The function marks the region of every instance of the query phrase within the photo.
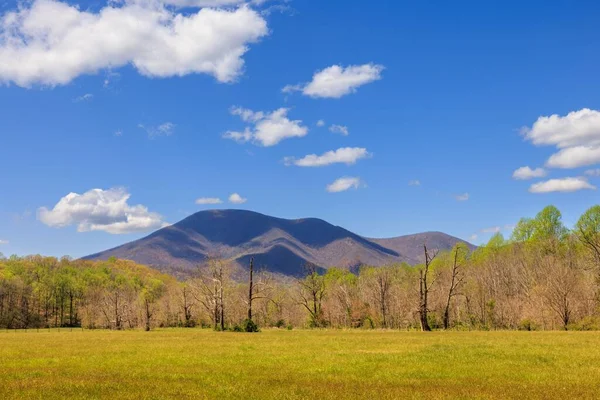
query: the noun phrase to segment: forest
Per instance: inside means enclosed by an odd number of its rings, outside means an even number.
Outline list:
[[[559,210],[553,206],[546,207],[533,218],[521,218],[508,240],[496,233],[487,244],[471,252],[465,244],[457,244],[451,251],[439,252],[423,243],[423,264],[414,266],[405,264],[376,267],[363,266],[356,271],[338,268],[323,270],[313,265],[305,265],[303,275],[295,278],[270,273],[262,266],[241,266],[215,256],[199,266],[194,277],[183,282],[148,267],[124,260],[91,261],[38,256],[0,256],[0,329],[60,328],[65,327],[87,329],[152,329],[156,327],[205,327],[217,330],[256,330],[260,327],[295,328],[342,328],[424,330],[600,330],[600,204],[586,211],[571,230],[565,227]]]

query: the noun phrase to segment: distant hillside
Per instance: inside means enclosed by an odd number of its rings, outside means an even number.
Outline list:
[[[403,255],[408,263],[413,264],[424,263],[424,254],[423,245],[426,244],[430,249],[445,250],[451,249],[457,242],[464,242],[472,250],[476,249],[476,246],[457,238],[441,232],[426,232],[422,233],[407,235],[391,238],[376,239],[372,238],[368,239],[369,240],[391,250]]]
[[[211,210],[196,213],[173,225],[159,230],[144,238],[86,257],[88,259],[106,259],[112,256],[151,266],[166,272],[178,271],[179,276],[190,273],[209,256],[217,256],[230,259],[245,265],[252,256],[256,264],[274,272],[295,276],[301,273],[304,262],[311,262],[323,268],[334,266],[351,268],[366,265],[378,266],[398,262],[418,263],[424,239],[431,248],[448,249],[460,240],[441,233],[428,233],[388,239],[368,239],[319,219],[311,218],[292,220],[277,218],[249,211],[237,210]]]

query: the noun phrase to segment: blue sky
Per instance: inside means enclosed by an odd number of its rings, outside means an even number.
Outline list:
[[[281,217],[318,217],[369,237],[386,237],[436,229],[481,244],[498,228],[506,235],[521,216],[532,216],[549,203],[559,207],[568,226],[598,200],[600,135],[599,4],[591,1],[459,2],[272,1],[242,5],[233,0],[171,0],[167,6],[153,0],[121,2],[35,0],[19,9],[14,1],[0,6],[0,105],[2,125],[0,132],[0,253],[84,256],[138,238],[167,223],[174,223],[192,213],[209,208],[243,208]],[[293,160],[347,148],[323,158],[309,157],[302,164],[328,164],[316,167],[293,165]],[[124,26],[124,13],[148,24],[145,28]],[[247,133],[245,144],[224,137],[227,132]],[[195,204],[199,198],[219,198],[222,204]],[[231,204],[227,198],[236,192],[246,202]],[[336,184],[337,193],[326,190],[339,178],[354,178]],[[214,10],[197,5],[231,2]],[[348,135],[332,131],[332,124],[347,128]],[[517,168],[528,169],[513,177]],[[282,91],[289,84],[297,90]]]

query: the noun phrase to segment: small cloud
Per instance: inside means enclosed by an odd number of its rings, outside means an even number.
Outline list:
[[[114,85],[115,81],[116,83],[120,78],[120,74],[116,72],[113,72],[109,70],[106,74],[105,78],[103,82],[103,86],[104,88],[108,88]]]
[[[347,127],[346,126],[338,125],[331,125],[329,129],[331,131],[329,132],[340,134],[344,136],[348,136],[349,135],[349,131]]]
[[[166,122],[157,126],[153,126],[147,127],[142,124],[138,124],[138,127],[145,130],[147,133],[149,138],[153,139],[157,137],[170,136],[174,134],[175,129],[176,125],[170,122]]]
[[[123,134],[122,130],[118,130],[114,132],[114,136],[119,137],[121,137]]]
[[[325,121],[321,119],[322,120],[318,120],[316,124],[317,127],[321,127],[325,126]]]
[[[552,179],[534,184],[529,188],[529,192],[534,193],[542,193],[561,192],[565,193],[578,191],[581,190],[594,190],[597,188],[590,184],[585,177],[567,177],[560,179]]]
[[[378,65],[371,63],[362,65],[353,65],[346,67],[338,65],[334,65],[317,72],[313,76],[312,81],[305,83],[294,85],[287,85],[282,90],[283,93],[291,93],[297,91],[301,91],[304,95],[315,98],[340,98],[346,95],[356,92],[358,88],[364,85],[381,79],[381,74],[384,69],[383,65]]]
[[[408,183],[409,186],[420,186],[421,184],[422,183],[418,180],[410,180]]]
[[[247,198],[244,198],[237,193],[234,193],[229,196],[229,202],[233,204],[243,204],[247,202]]]
[[[600,169],[589,169],[591,170],[586,170],[584,173],[585,175],[593,177],[599,177],[600,175]]]
[[[199,205],[211,205],[222,204],[222,200],[219,198],[209,198],[203,197],[205,198],[200,198],[196,199],[195,203]]]
[[[9,241],[7,240],[0,240],[0,245],[4,245],[9,244]]]
[[[347,165],[355,164],[360,159],[372,157],[372,154],[368,152],[366,148],[353,148],[348,147],[344,148],[341,148],[334,151],[329,151],[321,155],[311,154],[300,159],[296,159],[292,157],[285,157],[284,162],[287,166],[294,165],[302,167],[320,167],[338,163],[343,163]]]
[[[513,173],[513,178],[517,180],[525,180],[544,177],[547,175],[547,171],[542,168],[531,169],[528,165],[517,169]]]
[[[359,177],[343,177],[336,180],[332,184],[327,185],[326,190],[331,193],[336,193],[346,191],[350,189],[357,189],[366,186]]]
[[[491,227],[482,229],[481,232],[484,233],[497,233],[501,231],[501,228],[498,226],[494,226],[496,227]]]
[[[472,234],[469,238],[470,241],[474,241],[478,239],[478,235],[476,234]]]
[[[239,143],[251,142],[266,147],[277,145],[280,141],[290,138],[307,136],[308,128],[302,125],[302,120],[290,120],[287,115],[290,109],[286,108],[281,108],[270,113],[259,111],[257,112],[239,107],[232,107],[230,111],[232,115],[237,115],[245,122],[253,125],[253,127],[245,127],[244,131],[227,131],[221,137],[233,140]]]
[[[74,99],[73,101],[77,103],[80,102],[84,102],[91,101],[95,95],[88,93]]]
[[[458,201],[465,201],[469,200],[470,196],[469,193],[463,193],[465,194],[456,195],[455,198]]]

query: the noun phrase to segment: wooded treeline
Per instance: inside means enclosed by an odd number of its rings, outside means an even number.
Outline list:
[[[36,256],[0,258],[0,328],[73,327],[123,329],[137,328],[150,329],[157,326],[205,326],[220,330],[229,329],[243,330],[249,319],[263,327],[305,327],[423,329],[507,329],[540,330],[562,329],[583,330],[600,329],[600,205],[590,208],[571,230],[566,229],[556,208],[549,205],[533,219],[521,219],[509,240],[496,233],[486,245],[472,252],[463,244],[458,244],[450,251],[439,253],[423,244],[424,265],[410,266],[405,264],[380,267],[362,267],[356,274],[344,269],[332,268],[322,275],[316,266],[306,264],[304,276],[298,279],[273,275],[256,267],[252,281],[243,277],[249,273],[227,260],[212,258],[199,268],[194,278],[181,282],[150,268],[125,260],[91,261]]]

